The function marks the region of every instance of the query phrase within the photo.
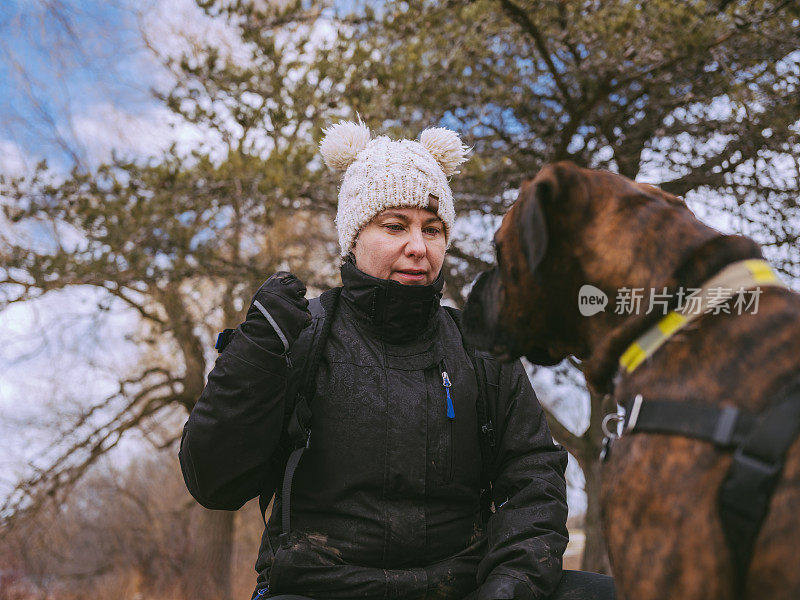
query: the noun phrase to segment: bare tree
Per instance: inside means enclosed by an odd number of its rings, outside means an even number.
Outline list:
[[[128,456],[124,466],[115,466],[120,460],[119,452],[107,455],[95,463],[63,501],[47,500],[36,515],[21,515],[14,528],[0,534],[0,571],[5,580],[0,588],[0,598],[18,598],[50,593],[66,600],[90,597],[100,600],[113,600],[121,596],[173,599],[194,598],[196,583],[208,566],[197,561],[196,544],[204,544],[203,509],[196,504],[185,489],[174,454],[175,445],[160,451]],[[250,522],[239,528],[233,542],[235,548],[244,545],[240,552],[233,552],[232,571],[238,581],[231,586],[235,596],[242,597],[251,592],[252,545],[258,543],[261,523],[257,506],[252,505],[243,511]]]

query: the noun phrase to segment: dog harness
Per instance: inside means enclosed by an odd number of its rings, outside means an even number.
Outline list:
[[[721,523],[732,558],[737,596],[743,595],[745,575],[751,559],[754,542],[769,508],[770,499],[783,467],[785,454],[800,431],[800,380],[796,380],[782,389],[769,408],[757,414],[730,405],[716,406],[699,403],[644,399],[641,394],[620,402],[618,412],[607,415],[603,421],[604,440],[601,461],[608,459],[612,441],[622,435],[637,433],[651,433],[683,435],[712,443],[719,449],[733,453],[733,460],[719,491],[718,499]],[[745,290],[763,286],[786,287],[765,260],[751,259],[731,264],[701,286],[693,296],[695,301],[669,313],[628,347],[619,360],[619,375],[630,374],[676,333],[698,318]]]

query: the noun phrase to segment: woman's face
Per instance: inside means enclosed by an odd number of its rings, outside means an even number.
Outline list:
[[[380,279],[391,279],[403,284],[416,285],[426,285],[432,283],[438,275],[443,262],[446,245],[444,224],[436,214],[428,210],[417,208],[392,208],[379,213],[359,233],[352,251],[358,268],[367,274]]]

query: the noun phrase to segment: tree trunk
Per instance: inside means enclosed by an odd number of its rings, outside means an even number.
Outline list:
[[[584,474],[587,506],[584,526],[585,542],[581,568],[583,570],[609,574],[611,571],[602,528],[600,500],[601,471],[602,463],[598,461],[595,454],[576,457]]]
[[[220,511],[203,509],[194,544],[194,556],[192,573],[188,575],[190,579],[187,583],[187,597],[193,600],[231,600],[231,581],[233,550],[233,541],[236,513],[232,511]]]

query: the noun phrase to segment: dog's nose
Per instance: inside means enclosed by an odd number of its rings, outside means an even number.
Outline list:
[[[464,335],[467,342],[477,348],[489,350],[494,336],[494,329],[492,324],[497,321],[494,312],[496,308],[489,305],[486,289],[491,274],[487,271],[480,274],[476,280],[471,290],[463,313]]]

